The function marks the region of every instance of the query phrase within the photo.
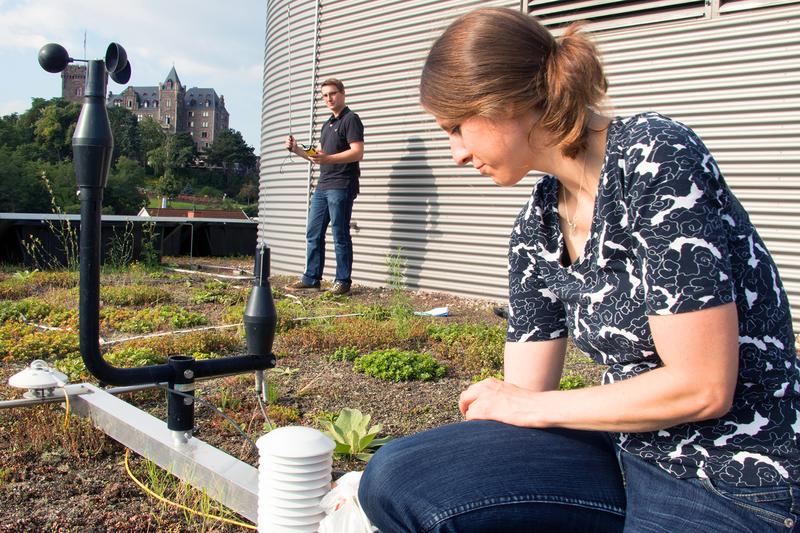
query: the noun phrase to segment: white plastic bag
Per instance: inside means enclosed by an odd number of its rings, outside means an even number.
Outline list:
[[[373,533],[378,530],[373,527],[368,518],[363,511],[358,500],[358,488],[362,472],[348,472],[338,479],[334,488],[324,496],[320,504],[326,514],[320,523],[318,533]]]
[[[421,316],[446,317],[449,315],[449,309],[448,305],[443,307],[439,307],[426,311],[419,312],[414,312],[414,315]]]

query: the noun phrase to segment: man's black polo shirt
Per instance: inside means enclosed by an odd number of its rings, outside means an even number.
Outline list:
[[[347,150],[352,142],[363,142],[363,125],[358,115],[352,112],[348,107],[344,107],[338,118],[333,115],[323,124],[321,134],[321,148],[327,154],[335,154]],[[351,187],[357,193],[359,189],[360,166],[358,161],[344,164],[324,164],[320,165],[319,189],[341,189]]]

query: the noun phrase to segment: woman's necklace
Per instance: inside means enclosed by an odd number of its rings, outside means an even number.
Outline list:
[[[573,218],[569,216],[569,212],[566,195],[566,189],[562,184],[562,193],[564,204],[565,215],[566,215],[565,219],[571,236],[576,232],[576,221],[580,198],[583,189],[585,178],[586,157],[586,153],[584,153],[584,160],[582,168],[582,172],[578,195],[576,197],[576,204]]]

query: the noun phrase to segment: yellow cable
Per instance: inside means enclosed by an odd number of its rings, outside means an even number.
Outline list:
[[[215,515],[206,514],[165,498],[157,494],[147,487],[139,480],[135,476],[132,472],[129,465],[129,455],[130,449],[126,448],[124,462],[126,470],[129,476],[134,482],[138,486],[149,495],[162,502],[180,509],[202,517],[220,521],[241,527],[253,530],[258,528],[253,525],[241,522]]]
[[[70,408],[70,404],[69,395],[65,387],[61,387],[64,393],[65,401],[65,408],[64,427],[65,431],[68,427],[69,421]]]

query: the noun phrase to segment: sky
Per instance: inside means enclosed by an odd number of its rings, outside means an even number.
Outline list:
[[[129,3],[104,0],[0,0],[0,64],[4,71],[0,85],[0,116],[29,109],[32,97],[52,98],[61,95],[61,75],[46,73],[36,61],[39,48],[49,42],[61,43],[73,58],[102,59],[109,43],[116,42],[125,48],[132,67],[132,76],[127,85],[150,86],[163,82],[173,65],[182,83],[187,87],[212,88],[225,97],[226,107],[230,114],[230,127],[241,132],[246,142],[259,154],[260,150],[262,79],[266,0],[231,0],[224,2],[213,0],[138,0]],[[109,80],[109,90],[119,94],[125,87]],[[86,37],[86,55],[84,55],[84,33]]]

